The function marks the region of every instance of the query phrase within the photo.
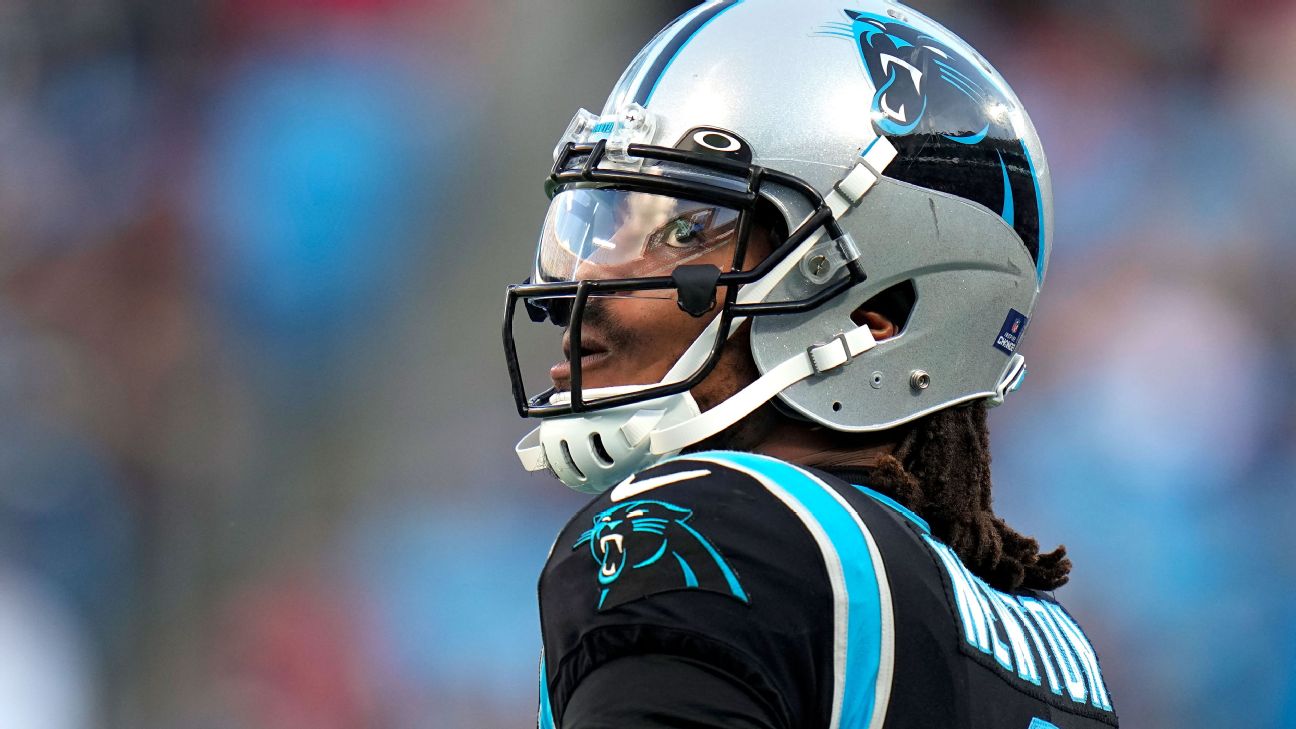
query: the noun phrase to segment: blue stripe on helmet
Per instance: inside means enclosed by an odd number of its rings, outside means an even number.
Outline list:
[[[634,101],[646,107],[654,94],[658,84],[682,49],[707,25],[729,9],[740,4],[744,0],[721,0],[696,15],[679,29],[654,60],[634,97]]]
[[[1031,173],[1031,177],[1034,188],[1038,221],[1037,246],[1036,250],[1037,282],[1042,283],[1044,272],[1046,250],[1045,246],[1046,224],[1045,214],[1042,203],[1042,197],[1039,180],[1030,152],[1024,142],[1021,146]]]

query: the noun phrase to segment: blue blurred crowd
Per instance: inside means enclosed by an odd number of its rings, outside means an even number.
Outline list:
[[[583,499],[516,467],[510,448],[527,426],[514,416],[497,335],[503,285],[523,278],[545,203],[541,184],[553,143],[577,106],[596,107],[639,45],[690,3],[502,0],[18,0],[0,6],[0,627],[0,726],[33,729],[143,728],[318,729],[521,726],[533,720],[539,639],[533,587],[552,537]],[[1296,5],[1278,0],[1094,2],[914,2],[975,43],[1013,85],[1037,124],[1053,169],[1057,243],[1024,353],[1032,372],[1024,388],[992,415],[998,511],[1047,547],[1065,542],[1077,567],[1060,595],[1093,636],[1126,727],[1296,727],[1296,331],[1296,124]]]

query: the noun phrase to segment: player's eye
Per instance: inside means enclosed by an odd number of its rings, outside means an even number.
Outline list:
[[[680,217],[671,223],[671,234],[665,237],[664,242],[669,246],[682,248],[690,246],[704,230],[701,222]]]
[[[701,209],[679,215],[655,229],[648,240],[648,250],[663,247],[678,249],[692,248],[708,240],[707,230],[714,213],[713,209]]]

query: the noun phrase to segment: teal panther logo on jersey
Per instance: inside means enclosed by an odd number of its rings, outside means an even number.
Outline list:
[[[676,590],[693,589],[711,591],[749,602],[748,597],[728,563],[702,534],[687,523],[693,514],[691,510],[659,500],[636,500],[608,508],[593,517],[593,527],[582,534],[573,549],[587,544],[598,567],[597,580],[600,587],[598,610],[605,610],[649,595]]]

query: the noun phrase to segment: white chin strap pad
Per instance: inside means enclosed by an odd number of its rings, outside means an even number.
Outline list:
[[[664,456],[650,450],[650,436],[658,429],[689,421],[700,414],[692,395],[686,393],[594,412],[546,419],[518,443],[515,450],[524,468],[529,471],[550,470],[569,487],[579,492],[593,494],[601,493],[627,477],[652,465]],[[586,392],[594,400],[601,393],[598,389]]]

